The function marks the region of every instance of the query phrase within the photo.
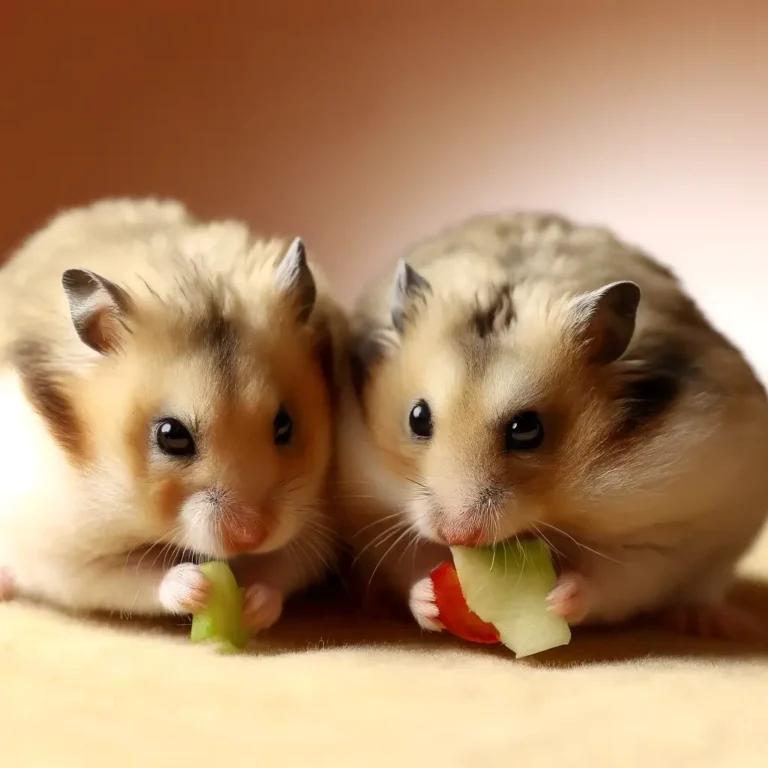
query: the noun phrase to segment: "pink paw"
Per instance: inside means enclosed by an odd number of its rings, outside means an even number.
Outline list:
[[[669,629],[679,633],[705,638],[738,641],[754,641],[760,639],[768,639],[768,628],[755,616],[744,609],[724,603],[704,603],[700,604],[689,604],[673,607],[661,613],[662,624]]]
[[[426,577],[415,583],[410,590],[409,607],[418,624],[425,630],[437,632],[444,630],[443,624],[438,620],[439,610],[436,604],[434,586],[430,577]]]
[[[0,602],[11,600],[15,595],[15,584],[10,570],[5,567],[0,567]]]
[[[588,609],[587,599],[588,595],[588,589],[586,581],[583,576],[575,572],[565,572],[558,577],[556,584],[547,597],[547,605],[549,610],[559,616],[563,617],[570,625],[574,626],[584,621],[586,617]]]
[[[167,572],[160,585],[159,596],[160,602],[171,614],[194,614],[206,605],[211,593],[211,585],[209,581],[195,564],[189,563],[183,563],[172,568]]]
[[[243,614],[243,621],[247,629],[254,634],[269,628],[276,623],[282,614],[283,604],[283,597],[280,592],[266,585],[257,583],[247,588],[244,593]]]

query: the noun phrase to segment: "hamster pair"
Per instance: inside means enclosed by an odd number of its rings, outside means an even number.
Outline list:
[[[728,634],[754,630],[749,619],[724,601],[735,562],[755,538],[768,511],[768,404],[764,390],[741,353],[710,324],[670,270],[605,229],[581,225],[559,216],[523,212],[474,218],[421,243],[361,297],[352,320],[353,369],[340,423],[340,464],[346,528],[368,581],[378,572],[403,599],[423,629],[441,630],[429,572],[449,557],[448,545],[486,545],[523,536],[540,536],[555,553],[559,575],[548,606],[572,625],[620,622],[649,612],[705,633]]]
[[[308,265],[302,240],[258,239],[242,224],[230,221],[199,223],[177,201],[109,200],[60,214],[22,245],[0,272],[0,422],[4,427],[0,458],[0,593],[45,600],[66,608],[148,614],[192,614],[205,604],[211,587],[197,565],[203,560],[229,558],[245,592],[245,621],[256,632],[278,619],[285,598],[321,576],[335,554],[325,501],[333,441],[332,397],[342,318]]]

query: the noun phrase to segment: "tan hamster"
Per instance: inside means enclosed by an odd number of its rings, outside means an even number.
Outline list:
[[[559,578],[548,605],[572,624],[615,622],[651,612],[711,634],[744,632],[750,621],[723,601],[734,563],[755,538],[768,509],[768,405],[765,392],[740,352],[710,325],[670,271],[601,227],[582,226],[557,215],[515,213],[474,218],[414,247],[393,271],[363,294],[352,321],[354,370],[340,425],[341,488],[348,531],[370,580],[377,570],[403,596],[422,628],[440,630],[429,571],[448,556],[446,544],[483,545],[530,534],[546,540],[558,555]]]
[[[17,593],[75,609],[98,609],[145,614],[192,614],[206,603],[210,585],[196,564],[205,559],[230,558],[246,590],[245,619],[254,632],[278,619],[285,598],[321,575],[334,552],[324,501],[333,441],[332,409],[334,362],[342,318],[308,265],[302,240],[256,239],[243,224],[230,221],[198,223],[179,202],[147,200],[109,200],[63,213],[26,241],[0,272],[0,422],[4,428],[0,459],[0,565],[4,597]]]

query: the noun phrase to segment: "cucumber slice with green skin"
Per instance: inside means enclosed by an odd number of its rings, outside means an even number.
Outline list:
[[[494,548],[472,548],[456,547],[451,550],[464,597],[469,607],[477,616],[497,629],[501,642],[513,651],[518,658],[532,655],[570,642],[571,634],[567,621],[547,610],[546,597],[556,583],[556,576],[547,545],[537,539],[499,544]]]
[[[193,616],[189,640],[193,642],[209,642],[217,645],[217,650],[222,653],[235,653],[245,648],[249,636],[243,624],[243,591],[239,586],[228,564],[222,561],[213,561],[199,565],[201,571],[211,583],[212,592],[206,606]]]

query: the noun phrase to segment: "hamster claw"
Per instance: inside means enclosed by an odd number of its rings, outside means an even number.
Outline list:
[[[424,629],[428,631],[439,632],[444,629],[443,624],[438,620],[439,610],[436,603],[434,585],[429,576],[418,581],[411,587],[409,601],[409,608],[417,623]]]
[[[558,577],[556,584],[547,597],[547,606],[551,612],[565,619],[569,625],[576,625],[584,621],[588,612],[587,595],[587,584],[585,579],[581,574],[570,571],[566,571]]]
[[[196,564],[189,563],[182,563],[170,569],[166,574],[160,586],[159,598],[163,606],[170,612],[176,614],[194,614],[206,605],[211,593],[211,585],[209,581]]]
[[[250,586],[245,590],[243,606],[243,621],[247,629],[254,634],[273,626],[281,616],[283,607],[283,595],[277,590],[264,584],[257,583]]]

